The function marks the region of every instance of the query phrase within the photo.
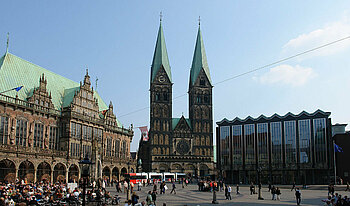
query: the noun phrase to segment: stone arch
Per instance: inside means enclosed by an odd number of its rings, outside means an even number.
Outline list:
[[[68,178],[68,182],[78,182],[79,180],[79,167],[77,165],[73,164],[69,167]]]
[[[158,155],[161,155],[162,153],[162,152],[161,148],[158,148]]]
[[[171,171],[174,172],[180,173],[183,172],[183,169],[181,165],[179,164],[173,164],[171,168]]]
[[[157,148],[153,148],[152,152],[153,151],[152,153],[155,155],[157,154]]]
[[[127,170],[124,166],[121,170],[121,174],[124,178],[126,173],[127,173]]]
[[[169,155],[170,151],[170,149],[168,148],[166,148],[166,155]]]
[[[102,171],[102,178],[104,179],[108,179],[109,181],[110,177],[111,172],[109,167],[107,166],[105,166]]]
[[[13,161],[6,159],[4,159],[0,161],[0,181],[3,182],[14,183],[16,180],[16,170],[15,163]]]
[[[112,179],[115,180],[119,180],[119,169],[116,167],[115,166],[112,170]]]
[[[199,167],[200,172],[200,176],[202,176],[202,177],[209,174],[209,167],[207,165],[203,164],[202,163]]]
[[[66,180],[66,167],[65,165],[61,163],[57,163],[54,167],[54,182],[65,182]]]
[[[27,160],[25,161],[24,161],[19,165],[19,169],[18,174],[19,177],[22,181],[22,179],[28,182],[34,182],[34,164],[31,162]]]
[[[49,164],[46,162],[42,162],[38,165],[37,170],[37,181],[46,181],[51,182],[51,168],[50,164]]]
[[[159,167],[159,171],[162,172],[168,172],[169,170],[169,169],[168,165],[164,164],[160,164]]]
[[[165,145],[169,145],[169,138],[167,134],[165,135],[165,139],[164,143]]]
[[[192,164],[186,164],[185,167],[185,172],[187,175],[188,176],[193,177],[191,176],[196,175],[196,170],[194,165]]]

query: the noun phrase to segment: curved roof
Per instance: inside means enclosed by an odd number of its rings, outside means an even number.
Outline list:
[[[215,123],[218,125],[225,123],[234,123],[238,122],[243,123],[248,121],[249,120],[254,121],[258,121],[262,119],[267,120],[272,120],[273,118],[284,119],[288,117],[298,118],[299,117],[303,115],[310,116],[310,117],[314,116],[318,114],[327,115],[325,116],[330,116],[331,113],[329,112],[325,112],[319,109],[312,113],[309,113],[305,111],[302,111],[302,112],[298,114],[294,114],[290,112],[282,116],[277,114],[276,113],[269,117],[262,115],[258,116],[260,117],[254,118],[250,116],[249,116],[244,119],[237,117],[232,120],[231,121],[225,118],[222,120]]]

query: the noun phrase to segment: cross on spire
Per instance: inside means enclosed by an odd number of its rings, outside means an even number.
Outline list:
[[[160,23],[162,20],[163,15],[162,14],[162,10],[160,13]]]
[[[200,25],[201,19],[199,15],[198,21],[199,23],[199,27]]]
[[[7,45],[6,50],[8,53],[9,41],[9,31],[7,34]]]

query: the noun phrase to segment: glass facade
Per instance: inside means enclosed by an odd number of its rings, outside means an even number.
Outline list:
[[[285,123],[284,121],[285,143],[286,164],[292,164],[296,163],[296,122],[294,121],[286,121]]]
[[[229,144],[230,128],[229,126],[225,126],[220,128],[220,148],[222,152],[221,153],[221,158],[223,165],[228,165],[230,162],[230,149]]]
[[[257,124],[257,138],[258,144],[257,142],[258,148],[258,163],[263,165],[264,164],[268,164],[269,160],[268,147],[268,124],[266,123],[259,123],[261,124]]]
[[[242,142],[242,126],[240,125],[235,125],[233,126],[232,127],[232,142],[233,160],[233,165],[242,165],[243,161],[243,157]]]
[[[255,164],[255,125],[253,124],[247,124],[249,125],[244,125],[244,129],[245,147],[245,163],[246,165],[250,165]]]
[[[327,158],[327,154],[326,133],[326,120],[325,118],[321,118],[319,119],[314,119],[313,122],[314,147],[315,147],[314,151],[315,151],[314,155],[315,163],[318,164],[322,164],[326,163]]]
[[[299,163],[304,164],[311,163],[311,139],[311,129],[310,120],[308,119],[306,120],[300,120],[298,121],[299,139],[299,156],[300,158]]]
[[[270,125],[271,143],[271,158],[272,164],[282,164],[282,123],[280,122],[271,122]]]

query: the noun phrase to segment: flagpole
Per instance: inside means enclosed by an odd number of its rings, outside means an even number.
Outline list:
[[[335,145],[335,141],[333,138],[333,146],[334,160],[334,185],[336,185],[336,173],[337,175],[336,170],[336,158]]]

